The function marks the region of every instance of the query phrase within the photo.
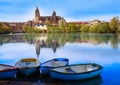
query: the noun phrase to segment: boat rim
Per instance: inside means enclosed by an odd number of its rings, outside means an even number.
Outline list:
[[[12,67],[10,68],[5,69],[1,70],[0,71],[1,72],[5,72],[13,70],[16,70],[17,68],[15,66],[3,64],[0,64],[0,65],[5,66]]]
[[[23,59],[20,60],[15,63],[15,67],[19,69],[26,69],[33,68],[40,67],[40,61],[39,60],[35,58],[37,61],[38,63],[39,61],[39,64],[35,66],[29,67],[22,67],[16,66],[17,64],[23,60]],[[27,59],[34,59],[32,58],[24,58]]]
[[[44,67],[51,68],[57,68],[53,66],[42,66],[46,63],[57,59],[64,59],[68,61],[68,59],[66,58],[54,58],[56,59],[52,59],[47,61],[40,64],[40,67]]]
[[[53,72],[63,74],[69,75],[73,75],[84,74],[93,72],[98,71],[103,69],[104,68],[100,65],[93,63],[88,63],[86,64],[72,64],[68,66],[62,66],[51,69],[49,69]],[[93,70],[85,72],[79,73],[66,73],[53,70],[55,69],[65,67],[74,66],[78,66],[79,65],[92,65],[98,67],[98,69]]]

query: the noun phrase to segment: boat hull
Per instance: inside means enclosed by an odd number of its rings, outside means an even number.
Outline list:
[[[17,62],[15,65],[17,68],[17,75],[21,74],[25,76],[29,76],[35,73],[39,70],[40,64],[39,60],[34,58],[25,58],[27,59],[23,59]]]
[[[48,65],[47,67],[47,65],[45,66],[42,65],[45,64],[45,63],[53,61],[53,60],[66,62],[67,63],[61,66],[67,66],[69,62],[70,61],[66,58],[56,58],[45,62],[40,65],[40,69],[42,72],[42,74],[47,75],[51,74],[50,73],[50,70],[54,68],[59,67],[59,65],[57,66]]]
[[[0,79],[4,79],[15,78],[16,74],[15,76],[16,72],[16,70],[11,70],[4,72],[0,72]]]
[[[0,64],[0,79],[6,79],[15,78],[16,76],[16,68],[13,66]]]
[[[17,72],[17,74],[21,74],[25,76],[29,76],[39,71],[39,67],[34,67],[36,68],[21,68],[19,69],[18,67]]]
[[[94,77],[100,75],[102,71],[102,66],[100,69],[93,71],[82,73],[70,73],[72,74],[63,73],[52,70],[51,70],[50,74],[53,79],[57,79],[68,80],[82,80]],[[58,66],[58,68],[59,68],[59,67]]]
[[[66,74],[60,74],[55,72],[51,72],[51,77],[55,79],[69,80],[82,80],[94,77],[100,75],[100,73],[103,71],[101,70],[94,72],[91,73],[81,74],[68,75]]]

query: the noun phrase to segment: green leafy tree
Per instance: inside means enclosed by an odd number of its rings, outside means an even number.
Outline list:
[[[99,28],[98,24],[94,24],[96,25],[90,26],[89,31],[91,33],[97,33],[98,31],[98,26]]]
[[[110,31],[109,23],[107,22],[103,22],[105,23],[101,23],[98,30],[99,33],[109,33]]]
[[[50,32],[51,30],[51,22],[47,19],[45,22],[47,28],[47,32]]]
[[[66,22],[62,17],[58,22],[59,31],[61,32],[65,32],[66,30],[65,31],[66,23]]]
[[[25,32],[26,33],[28,28],[27,25],[24,25],[23,28],[23,32]]]
[[[82,24],[80,30],[82,33],[87,33],[89,29],[89,26],[85,24]]]
[[[65,27],[65,29],[66,33],[70,33],[70,29],[67,27],[69,26]]]
[[[66,22],[62,17],[58,22],[59,29],[60,28],[64,28],[66,26]]]
[[[4,34],[8,33],[11,33],[12,31],[12,30],[9,25],[10,24],[4,23],[0,23],[0,33],[3,33],[1,34],[6,33]]]
[[[47,27],[51,26],[51,24],[49,20],[47,19],[45,22],[46,26],[49,26]]]
[[[75,23],[69,23],[68,25],[68,29],[69,28],[71,33],[74,33],[76,30],[75,31],[76,27]]]
[[[117,29],[120,34],[120,22],[119,20],[119,25],[118,29]]]
[[[110,32],[115,33],[118,31],[119,27],[119,18],[117,17],[113,17],[110,21],[109,25],[110,27]]]
[[[1,34],[3,30],[2,26],[2,23],[0,23],[0,32]]]

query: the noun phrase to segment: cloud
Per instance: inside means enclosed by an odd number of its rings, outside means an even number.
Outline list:
[[[29,20],[33,20],[34,18],[34,11],[32,10],[30,10],[26,13],[18,14],[20,13],[16,14],[11,14],[9,15],[5,14],[7,15],[3,14],[0,14],[1,18],[0,16],[0,21],[7,22],[24,22]]]
[[[103,21],[110,21],[113,17],[117,16],[120,17],[120,14],[104,14],[102,15],[96,15],[92,16],[94,15],[86,16],[80,16],[76,18],[72,17],[68,17],[64,18],[66,19],[66,21],[70,22],[73,21],[71,22],[84,21],[91,21],[95,19],[97,19]]]
[[[33,12],[37,6],[39,7],[41,16],[51,16],[54,9],[59,17],[60,16],[61,16],[68,20],[66,21],[73,20],[79,20],[79,21],[83,19],[88,20],[89,20],[89,18],[93,19],[94,18],[98,18],[104,15],[103,20],[104,19],[108,19],[111,15],[113,17],[115,15],[119,16],[120,14],[120,4],[119,6],[120,1],[118,0],[90,0],[92,1],[86,0],[54,0],[28,0],[0,0],[0,21],[3,20],[1,21],[7,20],[11,21],[18,20],[26,20],[31,17],[34,18],[34,13]],[[22,18],[17,18],[20,17]],[[105,17],[107,17],[107,18],[104,18]],[[32,12],[33,14],[31,14]],[[6,17],[8,18],[5,18]]]

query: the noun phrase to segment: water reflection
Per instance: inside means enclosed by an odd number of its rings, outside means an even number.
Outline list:
[[[94,77],[89,79],[83,80],[68,81],[56,80],[52,79],[49,77],[46,78],[46,80],[43,78],[41,79],[38,74],[37,72],[36,76],[34,75],[27,77],[22,77],[24,76],[19,77],[21,76],[18,77],[18,75],[16,80],[12,79],[13,80],[8,79],[8,80],[3,79],[2,82],[0,80],[0,85],[17,85],[17,84],[21,85],[25,84],[23,85],[100,85],[104,82],[103,81],[101,76]],[[29,84],[26,83],[29,82]],[[110,83],[109,85],[111,85]],[[23,82],[25,83],[22,83]]]
[[[90,62],[100,63],[103,62],[105,63],[120,62],[119,60],[120,50],[120,35],[110,34],[15,34],[11,35],[1,35],[0,38],[0,57],[1,55],[0,59],[3,63],[3,61],[7,62],[6,58],[13,60],[13,56],[16,61],[18,58],[27,57],[33,57],[37,55],[38,58],[40,55],[40,58],[43,62],[49,59],[53,58],[53,56],[58,57],[66,57],[70,59],[71,60],[70,63],[75,63],[79,61],[85,62],[89,61]],[[21,53],[23,54],[24,52],[24,55],[21,55]],[[93,57],[95,58],[90,58]],[[108,58],[109,56],[109,59],[107,59]],[[74,55],[74,59],[73,57]],[[106,58],[107,60],[106,62]]]
[[[57,40],[57,44],[58,42],[60,46],[64,46],[66,42],[67,44],[67,42],[74,43],[90,43],[94,45],[106,44],[110,43],[111,47],[117,49],[119,47],[120,39],[120,35],[114,34],[75,34],[77,35],[69,34],[16,34],[12,35],[0,35],[0,45],[2,45],[6,43],[17,43],[17,42],[21,43],[19,42],[23,43],[28,42],[26,43],[33,44],[35,40],[35,39],[39,39],[42,43],[42,47],[46,47],[47,44],[47,47],[52,46],[54,53],[56,49],[55,48],[55,44]]]
[[[40,50],[42,43],[40,40],[37,40],[36,43],[36,50],[37,58],[38,58],[40,54]]]
[[[103,83],[102,77],[101,76],[97,76],[99,77],[96,77],[89,79],[81,81],[77,81],[73,82],[75,81],[70,82],[69,81],[67,85],[99,85]]]
[[[59,44],[58,40],[53,39],[51,42],[51,46],[53,50],[54,54],[56,52],[57,48],[58,46],[59,48]]]
[[[120,62],[120,35],[118,34],[15,34],[11,35],[0,35],[0,63],[3,64],[8,64],[13,65],[19,60],[23,58],[34,57],[36,58],[36,55],[41,62],[44,62],[51,59],[55,58],[64,57],[69,59],[69,63],[71,64],[86,63],[96,63],[101,65],[104,67],[102,75],[104,82],[104,83],[100,85],[120,85],[119,77],[120,71],[119,72]],[[47,84],[53,85],[51,84],[55,85],[58,82],[52,82],[52,83]],[[58,83],[62,85],[66,84],[67,83]],[[111,81],[108,81],[112,79],[113,79],[114,76],[115,79]],[[72,81],[70,84],[70,81],[67,85],[71,84],[72,85]],[[111,73],[113,76],[113,77],[111,77]]]
[[[82,80],[68,81],[57,80],[51,79],[48,77],[46,79],[44,78],[43,77],[41,81],[47,84],[48,85],[99,85],[103,83],[102,77],[100,76],[96,76],[98,77],[89,78],[91,79]]]

